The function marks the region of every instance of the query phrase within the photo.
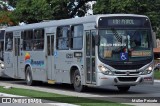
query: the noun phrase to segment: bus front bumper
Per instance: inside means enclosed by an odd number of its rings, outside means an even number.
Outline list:
[[[116,86],[133,86],[141,84],[153,84],[153,82],[154,84],[153,73],[146,75],[142,75],[136,76],[138,75],[132,76],[117,76],[111,75],[113,76],[109,75],[105,75],[101,73],[97,73],[97,86],[111,85]]]
[[[5,74],[5,69],[0,68],[0,77],[4,78],[8,78],[10,77]]]

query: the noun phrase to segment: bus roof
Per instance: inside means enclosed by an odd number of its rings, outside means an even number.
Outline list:
[[[129,14],[102,14],[98,15],[94,15],[82,17],[74,18],[67,19],[57,20],[53,20],[45,22],[36,23],[23,25],[22,26],[18,26],[8,27],[6,28],[6,32],[12,31],[25,30],[33,29],[38,28],[51,27],[58,26],[62,26],[76,24],[87,23],[96,22],[96,20],[100,17],[108,17],[121,16],[125,16],[140,17],[144,17],[148,18],[148,17],[143,15]]]

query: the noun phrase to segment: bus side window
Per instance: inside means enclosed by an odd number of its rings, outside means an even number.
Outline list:
[[[25,32],[24,30],[23,39],[23,50],[30,51],[32,47],[33,34],[33,30],[26,30]]]
[[[35,30],[34,31],[33,44],[33,50],[43,50],[44,48],[44,29],[37,29]]]
[[[11,51],[13,48],[13,33],[11,32],[7,32],[5,38],[5,50],[7,51]]]
[[[71,44],[70,42],[71,45],[71,49],[75,49],[78,50],[82,49],[83,45],[83,25],[74,25],[76,26],[72,26],[71,29]]]
[[[95,56],[95,41],[96,31],[94,29],[92,32],[92,56]]]
[[[56,40],[57,44],[57,49],[60,50],[65,50],[69,49],[69,34],[70,30],[69,26],[65,26],[63,27],[58,27],[57,30],[57,42]]]

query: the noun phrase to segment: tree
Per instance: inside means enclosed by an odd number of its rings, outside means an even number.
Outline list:
[[[149,8],[148,7],[148,3],[152,1],[149,0],[97,0],[97,2],[94,7],[94,10],[95,14],[100,13],[113,13],[111,14],[116,13],[136,13],[138,14],[146,12]]]
[[[51,11],[51,7],[50,6],[46,1],[47,0],[19,0],[17,3],[16,8],[14,12],[14,15],[18,17],[15,17],[21,22],[29,23],[33,23],[40,22],[40,21],[52,19]]]
[[[8,11],[3,11],[5,10],[1,11],[0,12],[0,26],[13,26],[17,24],[17,22],[12,14],[12,12]]]
[[[59,16],[55,18],[57,19],[72,18],[77,16],[80,17],[85,16],[85,14],[86,14],[89,7],[90,6],[86,5],[87,2],[92,1],[97,1],[95,0],[60,0],[62,1],[56,0],[47,0],[51,5],[53,12],[53,14],[54,18],[56,16]],[[61,13],[64,15],[59,15],[59,13]]]
[[[17,22],[11,10],[10,11],[11,7],[12,6],[10,6],[5,2],[3,0],[1,1],[0,2],[0,11],[1,9],[0,14],[0,26],[12,26],[17,24]]]
[[[86,8],[85,3],[88,1],[92,1],[90,0],[47,0],[48,2],[51,6],[52,14],[55,20],[56,19],[61,19],[72,18],[76,16],[84,16],[86,11]]]
[[[51,8],[51,14],[54,20],[55,18],[56,20],[59,19],[63,19],[70,18],[69,13],[67,6],[67,3],[70,1],[68,0],[48,0],[48,4],[50,4]]]
[[[86,8],[85,3],[93,0],[15,0],[18,2],[15,2],[16,3],[16,8],[14,12],[14,14],[20,22],[31,23],[36,23],[45,20],[56,20],[63,19],[72,18],[76,16],[84,16],[86,12]],[[11,1],[11,5],[12,3],[14,4],[14,2],[12,2]],[[74,4],[77,3],[77,5]]]
[[[81,17],[85,15],[86,12],[88,7],[86,7],[88,6],[84,4],[90,1],[97,1],[95,0],[70,0],[70,1],[67,6],[68,8],[70,17],[74,17],[77,16]]]
[[[14,7],[16,7],[16,5],[18,0],[9,0],[8,2],[10,3],[8,4]]]
[[[111,7],[110,0],[97,0],[97,2],[94,6],[94,10],[93,8],[94,12],[94,14],[105,14],[109,13],[107,14],[111,13]]]

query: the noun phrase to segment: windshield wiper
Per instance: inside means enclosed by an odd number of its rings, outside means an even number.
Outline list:
[[[120,44],[123,44],[125,41],[127,44],[126,39],[124,40],[122,36],[118,34],[119,33],[115,30],[117,29],[111,28],[111,30],[113,33],[115,37]],[[127,47],[125,46],[117,46],[117,48],[113,51],[118,52],[119,52],[119,51],[124,49],[125,48]],[[124,41],[124,42],[123,43],[123,41]]]
[[[122,38],[117,32],[114,28],[111,28],[111,29],[114,34],[114,35],[116,38],[118,42],[122,42]]]

